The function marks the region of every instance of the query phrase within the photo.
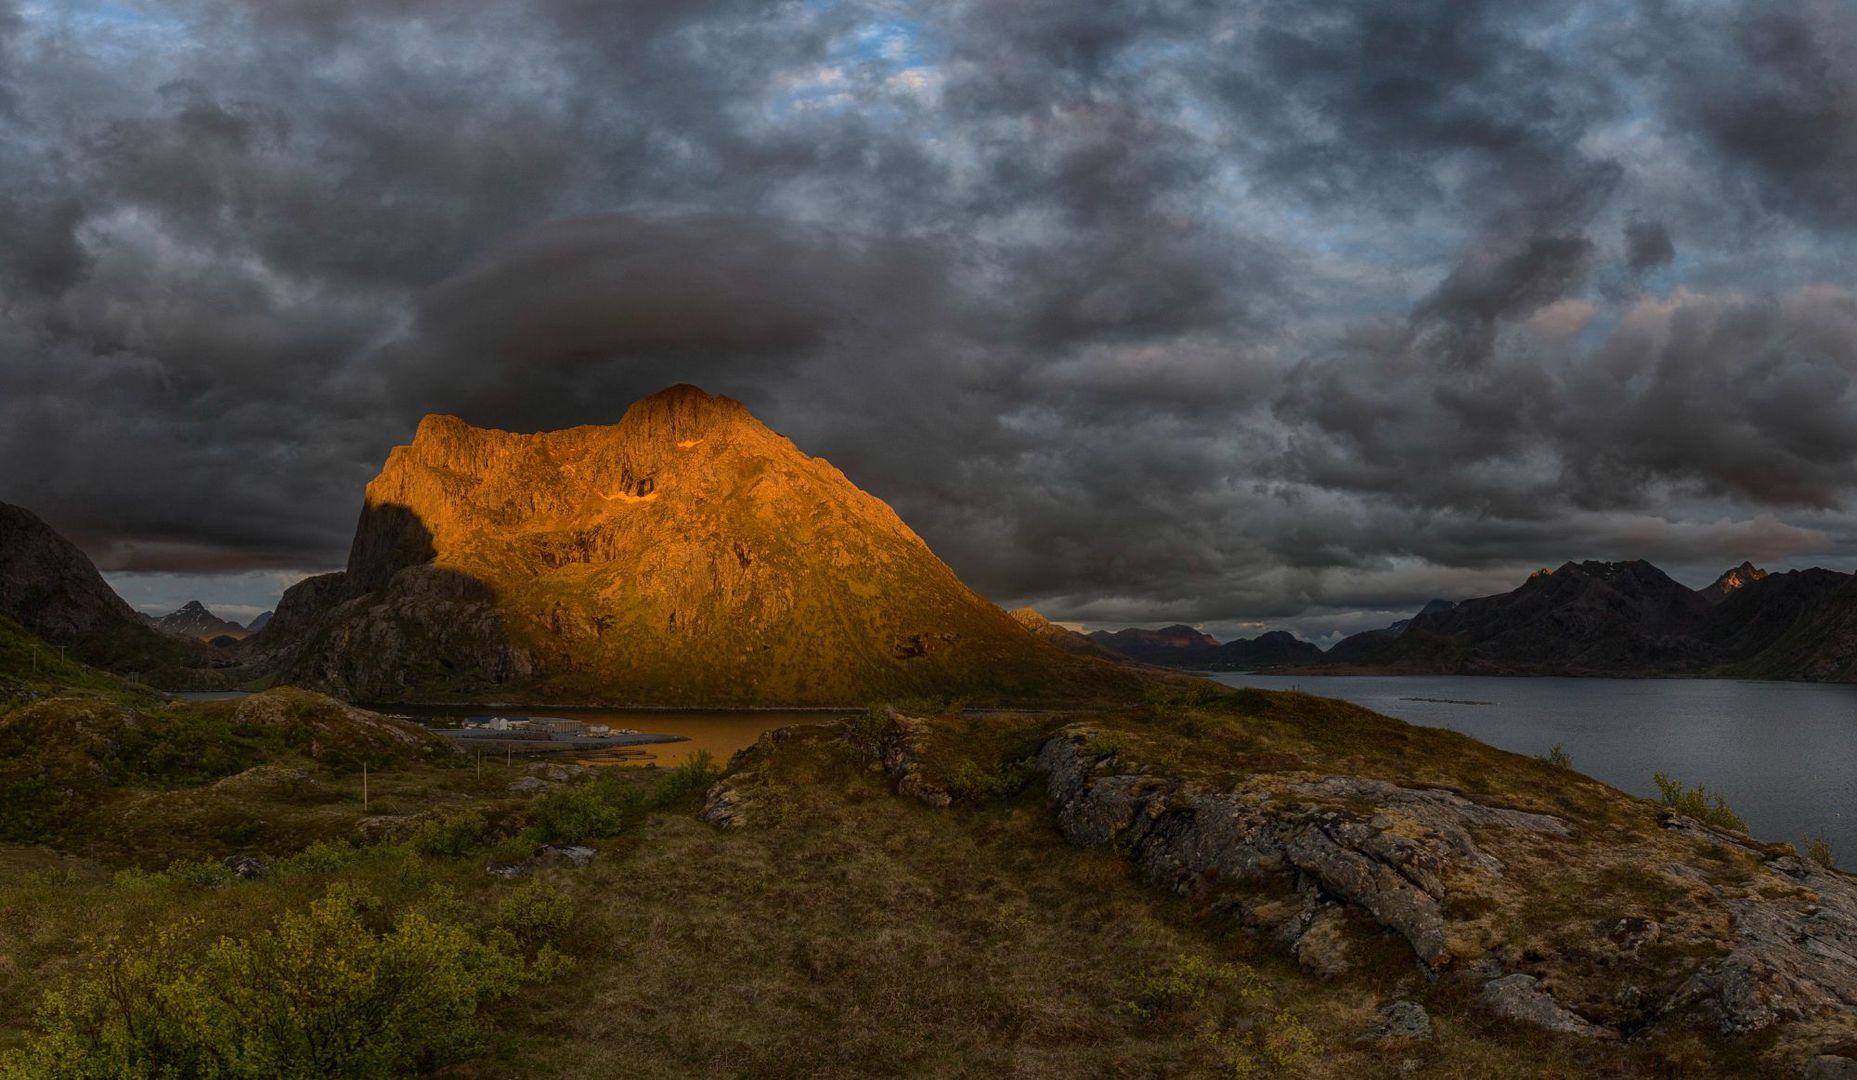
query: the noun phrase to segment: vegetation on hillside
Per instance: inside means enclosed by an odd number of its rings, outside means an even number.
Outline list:
[[[1113,848],[1074,848],[1057,833],[1033,759],[1077,715],[876,709],[854,722],[798,727],[758,748],[725,783],[753,806],[742,827],[721,830],[696,816],[715,777],[712,765],[574,773],[437,754],[383,735],[379,720],[299,691],[272,692],[240,703],[153,707],[75,696],[12,707],[0,720],[65,718],[80,736],[64,769],[103,776],[45,844],[0,846],[0,1076],[169,1075],[386,1076],[439,1068],[453,1077],[631,1075],[1016,1075],[1222,1075],[1332,1078],[1758,1075],[1769,1046],[1671,1025],[1620,1044],[1549,1033],[1495,1019],[1418,965],[1405,941],[1358,919],[1336,929],[1349,961],[1342,976],[1312,975],[1269,936],[1246,930],[1229,893],[1203,899],[1157,891]],[[1564,816],[1574,835],[1533,849],[1478,838],[1504,861],[1504,874],[1454,914],[1482,926],[1479,941],[1556,980],[1557,991],[1599,997],[1623,980],[1673,977],[1716,954],[1699,904],[1643,867],[1682,857],[1720,889],[1747,888],[1756,870],[1741,853],[1683,848],[1659,826],[1658,809],[1552,764],[1309,696],[1177,685],[1136,706],[1088,715],[1088,752],[1131,776],[1257,791],[1337,773],[1454,789],[1484,803]],[[1608,968],[1587,962],[1621,911],[1659,919],[1667,936]],[[1432,1019],[1431,1041],[1358,1042],[1388,1000],[1419,1001]],[[893,777],[873,764],[903,718],[920,737],[909,749],[918,798],[898,798]],[[566,842],[593,847],[591,862],[547,855]],[[30,788],[22,772],[0,776],[0,799]],[[113,726],[86,710],[107,705],[136,721]]]

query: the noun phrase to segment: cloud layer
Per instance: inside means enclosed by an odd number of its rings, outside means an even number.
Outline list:
[[[727,393],[888,500],[982,592],[1069,620],[1292,627],[1317,636],[1389,621],[1434,595],[1471,596],[1563,559],[1650,557],[1698,583],[1747,556],[1780,566],[1853,561],[1857,467],[1857,9],[1831,0],[1512,4],[1473,0],[1296,5],[1165,0],[797,3],[372,0],[0,0],[0,498],[30,505],[82,542],[135,601],[161,605],[189,580],[225,604],[262,609],[276,580],[340,564],[365,479],[429,410],[516,429],[612,421],[633,398],[679,380]]]

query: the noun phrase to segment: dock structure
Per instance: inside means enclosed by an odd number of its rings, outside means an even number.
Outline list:
[[[556,717],[493,717],[467,717],[460,727],[439,729],[439,733],[459,743],[486,750],[529,755],[570,752],[615,751],[630,747],[688,741],[687,736],[642,732],[627,730],[615,732],[609,726]]]

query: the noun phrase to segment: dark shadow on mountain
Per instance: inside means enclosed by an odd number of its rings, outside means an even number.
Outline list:
[[[252,678],[298,685],[354,701],[383,703],[450,698],[492,692],[534,675],[541,665],[529,651],[511,643],[495,587],[470,574],[433,564],[437,554],[433,533],[417,512],[402,504],[386,503],[363,507],[346,570],[305,579],[285,592],[268,624],[241,646]]]
[[[350,597],[378,590],[387,586],[398,571],[407,567],[431,563],[437,556],[433,534],[416,512],[402,503],[365,504],[359,518],[347,565],[347,587]]]

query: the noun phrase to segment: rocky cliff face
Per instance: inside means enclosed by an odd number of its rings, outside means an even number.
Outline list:
[[[176,640],[159,632],[112,591],[83,552],[26,509],[0,502],[0,611],[46,641],[67,647],[72,658],[122,674],[129,674],[167,689],[214,689],[227,680],[212,668],[209,651],[198,643]]]
[[[547,701],[653,704],[852,704],[890,696],[948,694],[1012,699],[1126,692],[1141,676],[1054,649],[967,588],[886,505],[755,420],[739,403],[686,386],[635,403],[617,424],[527,435],[476,428],[452,417],[428,416],[370,484],[346,571],[293,588],[254,647],[278,651],[291,680],[362,700],[495,695]]]

